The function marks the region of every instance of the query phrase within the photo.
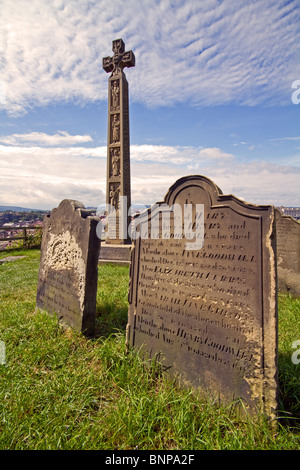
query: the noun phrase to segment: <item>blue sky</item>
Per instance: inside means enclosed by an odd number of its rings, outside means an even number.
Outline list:
[[[105,204],[107,121],[107,94],[108,76],[102,68],[102,57],[112,54],[112,39],[123,38],[127,50],[134,50],[137,66],[124,70],[129,83],[132,203],[137,204],[151,204],[162,200],[168,189],[177,179],[185,175],[201,174],[210,178],[227,194],[232,194],[251,203],[300,206],[299,176],[300,172],[300,0],[222,0],[96,0],[92,1],[78,0],[0,0],[0,205],[13,205],[51,210],[64,198],[77,199],[88,207]]]

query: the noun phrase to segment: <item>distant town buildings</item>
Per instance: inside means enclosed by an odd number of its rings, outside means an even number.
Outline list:
[[[28,228],[26,232],[27,236],[36,233],[34,229],[32,230],[28,227],[42,228],[43,224],[42,220],[45,215],[49,211],[40,211],[39,213],[31,212],[23,212],[13,211],[0,211],[0,251],[10,248],[15,245],[13,240],[4,240],[8,238],[13,239],[17,239],[22,236],[25,232],[19,229],[24,229]]]
[[[300,218],[300,207],[287,207],[281,206],[277,208],[286,216],[290,216],[294,218],[299,220]]]

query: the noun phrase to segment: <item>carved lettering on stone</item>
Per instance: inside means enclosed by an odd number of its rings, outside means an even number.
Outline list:
[[[278,287],[280,291],[289,293],[295,297],[300,297],[300,223],[291,217],[283,215],[277,208],[275,212],[276,218],[276,232],[277,254]]]

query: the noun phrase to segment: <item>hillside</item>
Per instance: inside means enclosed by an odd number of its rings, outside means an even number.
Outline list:
[[[10,210],[6,211],[0,211],[0,227],[8,223],[19,224],[24,225],[26,222],[31,225],[35,225],[38,221],[42,221],[47,213],[50,213],[46,211],[36,211],[32,210],[26,211],[25,210],[21,211],[15,211]]]
[[[25,208],[17,206],[6,206],[0,205],[0,212],[5,211],[9,211],[26,212],[30,212],[32,211],[36,212],[40,210],[29,208]]]

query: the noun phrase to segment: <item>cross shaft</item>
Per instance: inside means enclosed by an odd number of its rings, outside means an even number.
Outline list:
[[[125,51],[125,45],[122,39],[117,39],[112,42],[112,49],[115,54],[111,57],[104,57],[102,63],[103,69],[107,72],[111,72],[108,82],[108,132],[107,155],[107,185],[106,190],[107,212],[108,210],[107,218],[108,224],[107,231],[106,244],[127,244],[130,240],[128,233],[128,228],[130,223],[129,210],[131,203],[130,162],[129,121],[129,108],[128,83],[123,68],[126,67],[133,67],[135,64],[135,57],[132,51]]]

